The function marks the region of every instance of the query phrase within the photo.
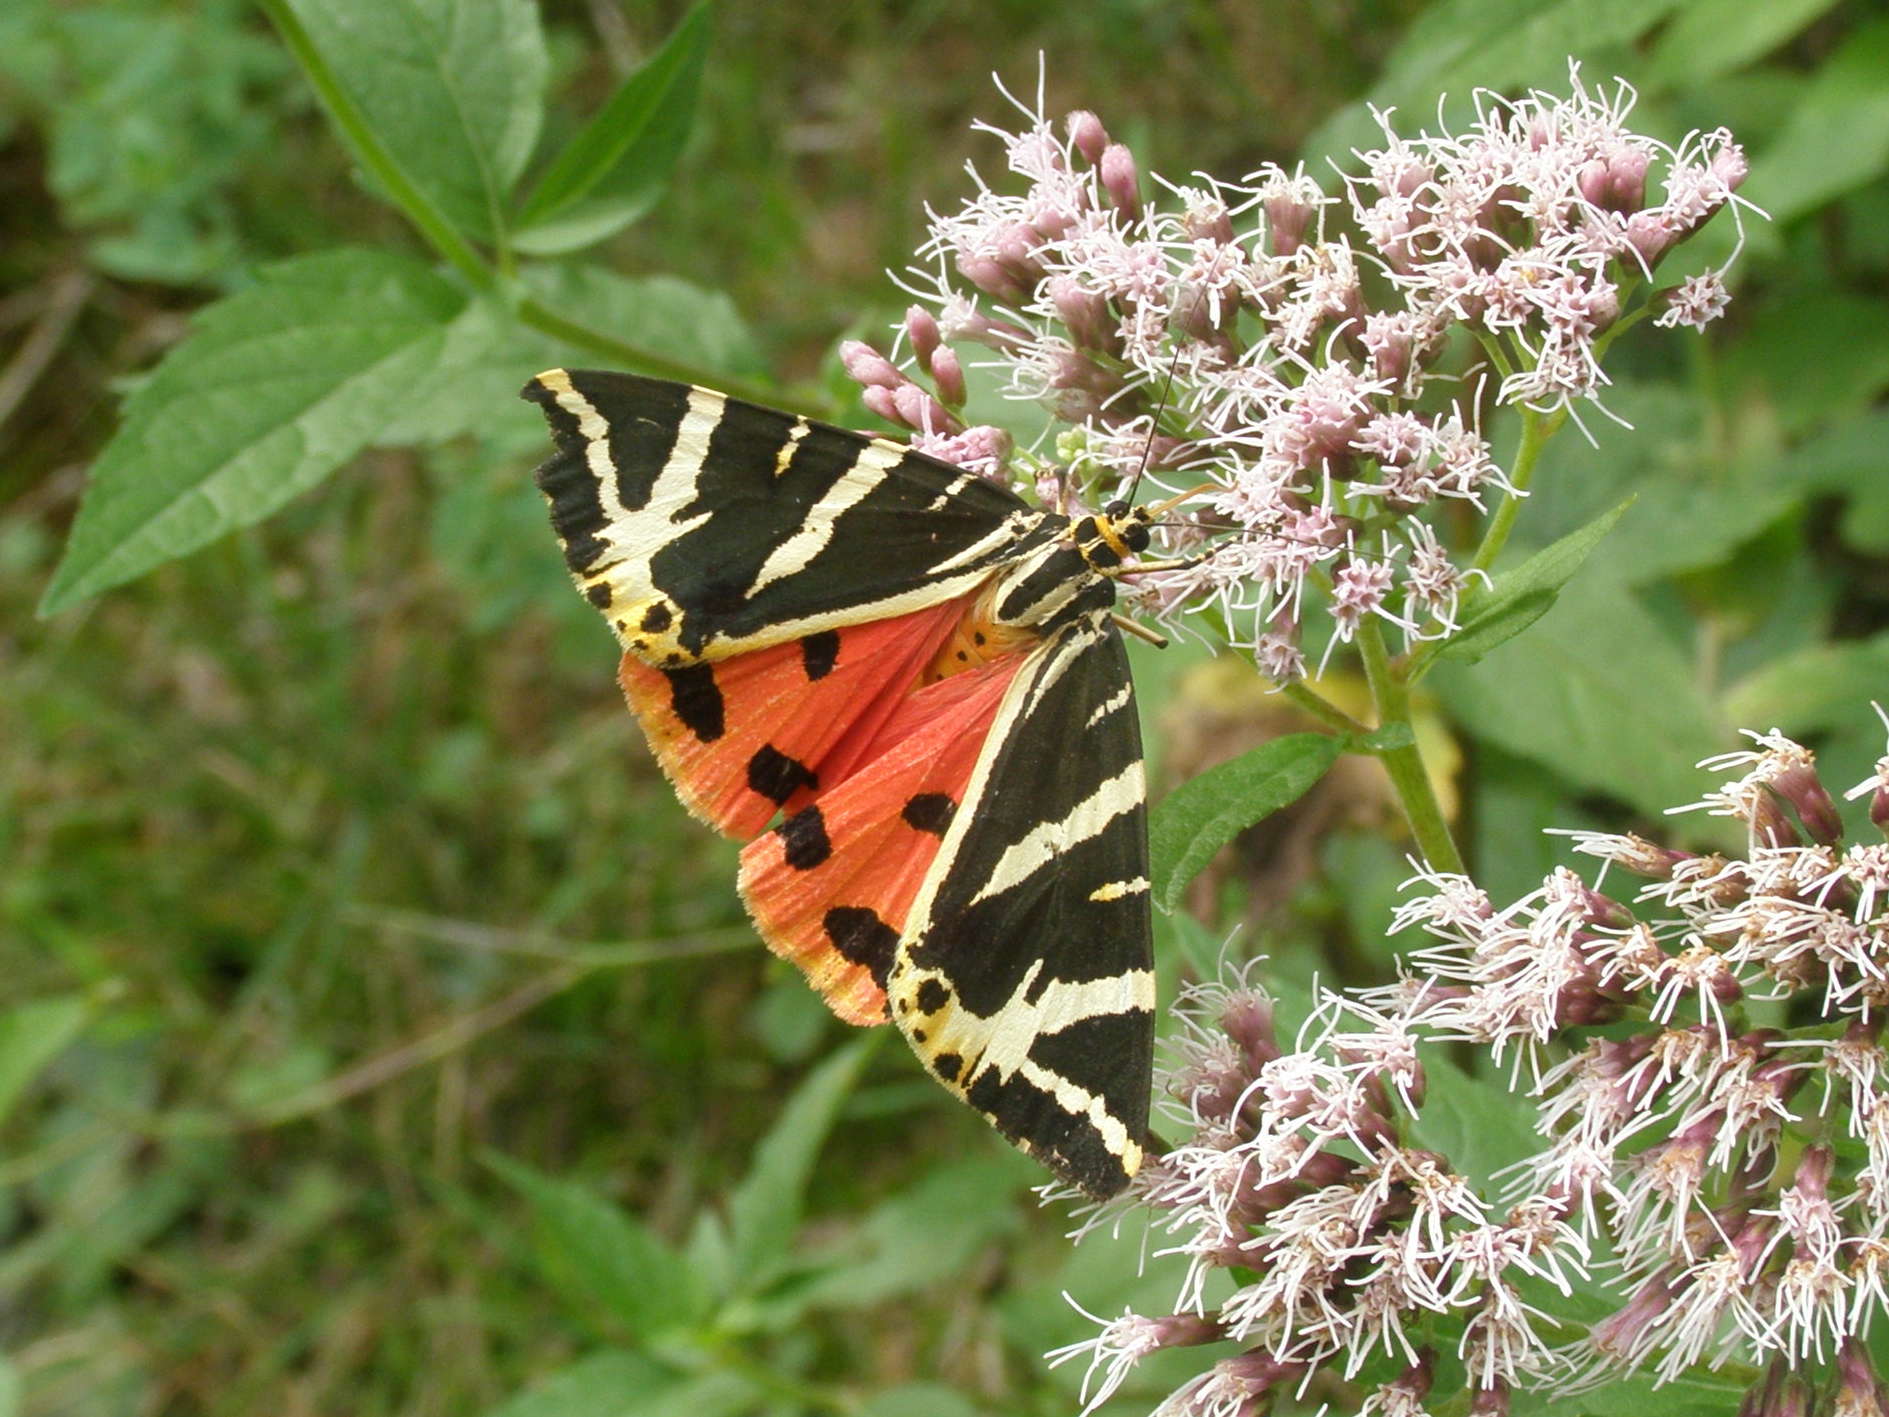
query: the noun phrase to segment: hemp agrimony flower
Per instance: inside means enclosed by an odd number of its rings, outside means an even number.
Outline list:
[[[1179,1037],[1159,1085],[1184,1140],[1148,1163],[1127,1196],[1088,1216],[1085,1231],[1139,1207],[1189,1266],[1169,1316],[1122,1315],[1056,1357],[1087,1359],[1093,1408],[1156,1349],[1225,1341],[1240,1351],[1203,1356],[1203,1372],[1156,1409],[1175,1417],[1251,1411],[1275,1393],[1390,1371],[1357,1389],[1359,1411],[1417,1414],[1442,1362],[1460,1372],[1475,1412],[1503,1412],[1516,1389],[1567,1393],[1639,1370],[1661,1381],[1734,1362],[1762,1373],[1745,1411],[1880,1413],[1884,1395],[1862,1341],[1889,1291],[1889,844],[1848,841],[1810,751],[1773,731],[1704,766],[1733,774],[1693,807],[1737,819],[1749,838],[1743,855],[1691,855],[1631,836],[1575,833],[1574,845],[1640,885],[1622,892],[1559,870],[1523,899],[1499,905],[1463,876],[1423,872],[1395,922],[1431,936],[1394,986],[1322,995],[1294,1046],[1277,1038],[1274,1000],[1245,973],[1190,990],[1178,1006]],[[1440,1045],[1486,1053],[1485,1087],[1508,1075],[1530,1113],[1537,1142],[1488,1184],[1469,1180],[1425,1109]],[[1848,795],[1889,801],[1889,756]],[[1613,1312],[1593,1322],[1592,1296],[1609,1296]]]
[[[1449,636],[1474,572],[1424,517],[1438,505],[1520,495],[1481,432],[1483,414],[1502,404],[1552,416],[1604,392],[1603,352],[1616,333],[1644,315],[1697,328],[1725,308],[1722,270],[1659,284],[1661,260],[1734,198],[1746,161],[1725,131],[1693,135],[1673,149],[1626,127],[1632,91],[1590,92],[1572,72],[1570,96],[1478,97],[1477,119],[1464,134],[1401,136],[1381,113],[1382,140],[1329,190],[1304,171],[1268,166],[1239,180],[1143,178],[1135,156],[1086,110],[1053,127],[1037,99],[1017,132],[997,130],[1011,182],[986,184],[956,210],[932,215],[901,336],[903,366],[856,342],[842,356],[874,412],[913,430],[915,447],[1031,490],[1071,512],[1122,496],[1143,471],[1170,492],[1201,483],[1211,488],[1165,535],[1164,549],[1190,564],[1135,580],[1129,593],[1144,614],[1215,610],[1268,676],[1284,682],[1306,671],[1306,617],[1316,606],[1329,620],[1325,652],[1379,620],[1410,642]],[[1040,402],[1062,426],[1045,452],[1022,453],[1000,429],[968,423],[966,363],[994,368],[1008,396]]]

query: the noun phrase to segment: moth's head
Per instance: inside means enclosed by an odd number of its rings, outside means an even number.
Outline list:
[[[1089,566],[1099,572],[1106,574],[1115,571],[1129,556],[1143,553],[1150,544],[1152,514],[1147,507],[1132,507],[1125,501],[1117,500],[1106,505],[1100,513],[1076,519],[1071,526],[1071,536]]]

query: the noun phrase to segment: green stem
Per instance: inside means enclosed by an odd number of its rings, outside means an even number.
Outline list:
[[[1515,491],[1500,504],[1472,560],[1473,567],[1486,573],[1504,548],[1517,518],[1526,492],[1531,483],[1542,448],[1566,420],[1567,412],[1564,406],[1547,415],[1528,408],[1521,409],[1522,431],[1508,480]]]
[[[1343,733],[1359,737],[1365,736],[1371,731],[1369,726],[1360,722],[1299,680],[1280,686],[1283,695],[1325,724]]]
[[[498,288],[498,279],[490,266],[410,177],[383,144],[285,0],[257,0],[297,60],[340,133],[363,166],[420,231],[430,246],[475,288],[489,294]]]
[[[1433,869],[1460,874],[1465,868],[1434,792],[1414,736],[1408,687],[1397,667],[1391,664],[1377,620],[1367,616],[1359,627],[1356,639],[1372,693],[1380,729],[1400,724],[1411,730],[1403,747],[1380,749],[1377,754],[1387,770],[1421,854]]]

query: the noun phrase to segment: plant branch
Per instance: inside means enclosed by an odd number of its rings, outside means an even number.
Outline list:
[[[1448,828],[1414,736],[1408,688],[1398,668],[1391,664],[1377,620],[1367,616],[1359,627],[1356,639],[1372,693],[1380,729],[1399,723],[1412,730],[1408,741],[1401,747],[1380,749],[1377,753],[1389,775],[1421,854],[1433,869],[1457,874],[1464,870],[1462,859]]]

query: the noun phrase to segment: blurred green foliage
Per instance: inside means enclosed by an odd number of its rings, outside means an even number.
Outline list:
[[[1540,827],[1645,821],[1698,789],[1686,765],[1741,725],[1808,735],[1840,782],[1860,777],[1882,740],[1864,708],[1889,671],[1889,510],[1881,407],[1889,376],[1889,27],[1865,5],[1371,0],[1349,7],[1116,0],[1078,7],[861,4],[820,11],[732,0],[690,22],[682,5],[464,0],[380,7],[381,17],[460,15],[463,29],[348,30],[353,7],[302,0],[9,0],[0,31],[0,1414],[479,1413],[1044,1413],[1073,1411],[1078,1370],[1045,1371],[1039,1354],[1087,1331],[1060,1291],[1098,1313],[1159,1312],[1174,1281],[1139,1233],[1069,1249],[1026,1193],[1038,1176],[920,1078],[904,1054],[853,1040],[755,944],[732,892],[732,851],[687,826],[616,700],[607,638],[568,590],[526,473],[543,438],[516,385],[596,336],[832,410],[834,337],[884,327],[926,202],[960,196],[973,116],[1004,114],[988,73],[1028,91],[1041,53],[1049,111],[1091,106],[1157,170],[1236,172],[1369,139],[1368,102],[1428,115],[1440,91],[1563,85],[1566,55],[1639,84],[1647,131],[1729,124],[1754,156],[1747,196],[1778,218],[1752,227],[1733,315],[1707,339],[1650,337],[1620,351],[1614,412],[1552,445],[1517,540],[1526,555],[1636,498],[1550,611],[1521,637],[1428,679],[1473,755],[1463,834],[1492,892],[1521,891],[1554,857]],[[1357,900],[1383,901],[1403,864],[1373,836],[1337,834],[1322,855],[1342,881],[1307,880],[1267,936],[1283,987],[1383,957]],[[493,277],[434,258],[362,142],[391,142],[414,203],[475,242],[511,228],[522,262]],[[1163,969],[1213,966],[1220,925],[1164,921]],[[46,620],[35,620],[90,468],[123,498],[89,509]],[[1174,654],[1136,659],[1150,718],[1186,709]],[[1148,1366],[1108,1410],[1134,1412],[1190,1373],[1185,1352]],[[294,48],[294,30],[341,62],[337,93],[309,84]],[[1237,876],[1219,889],[1228,921],[1247,905]],[[469,102],[434,107],[446,75]]]

